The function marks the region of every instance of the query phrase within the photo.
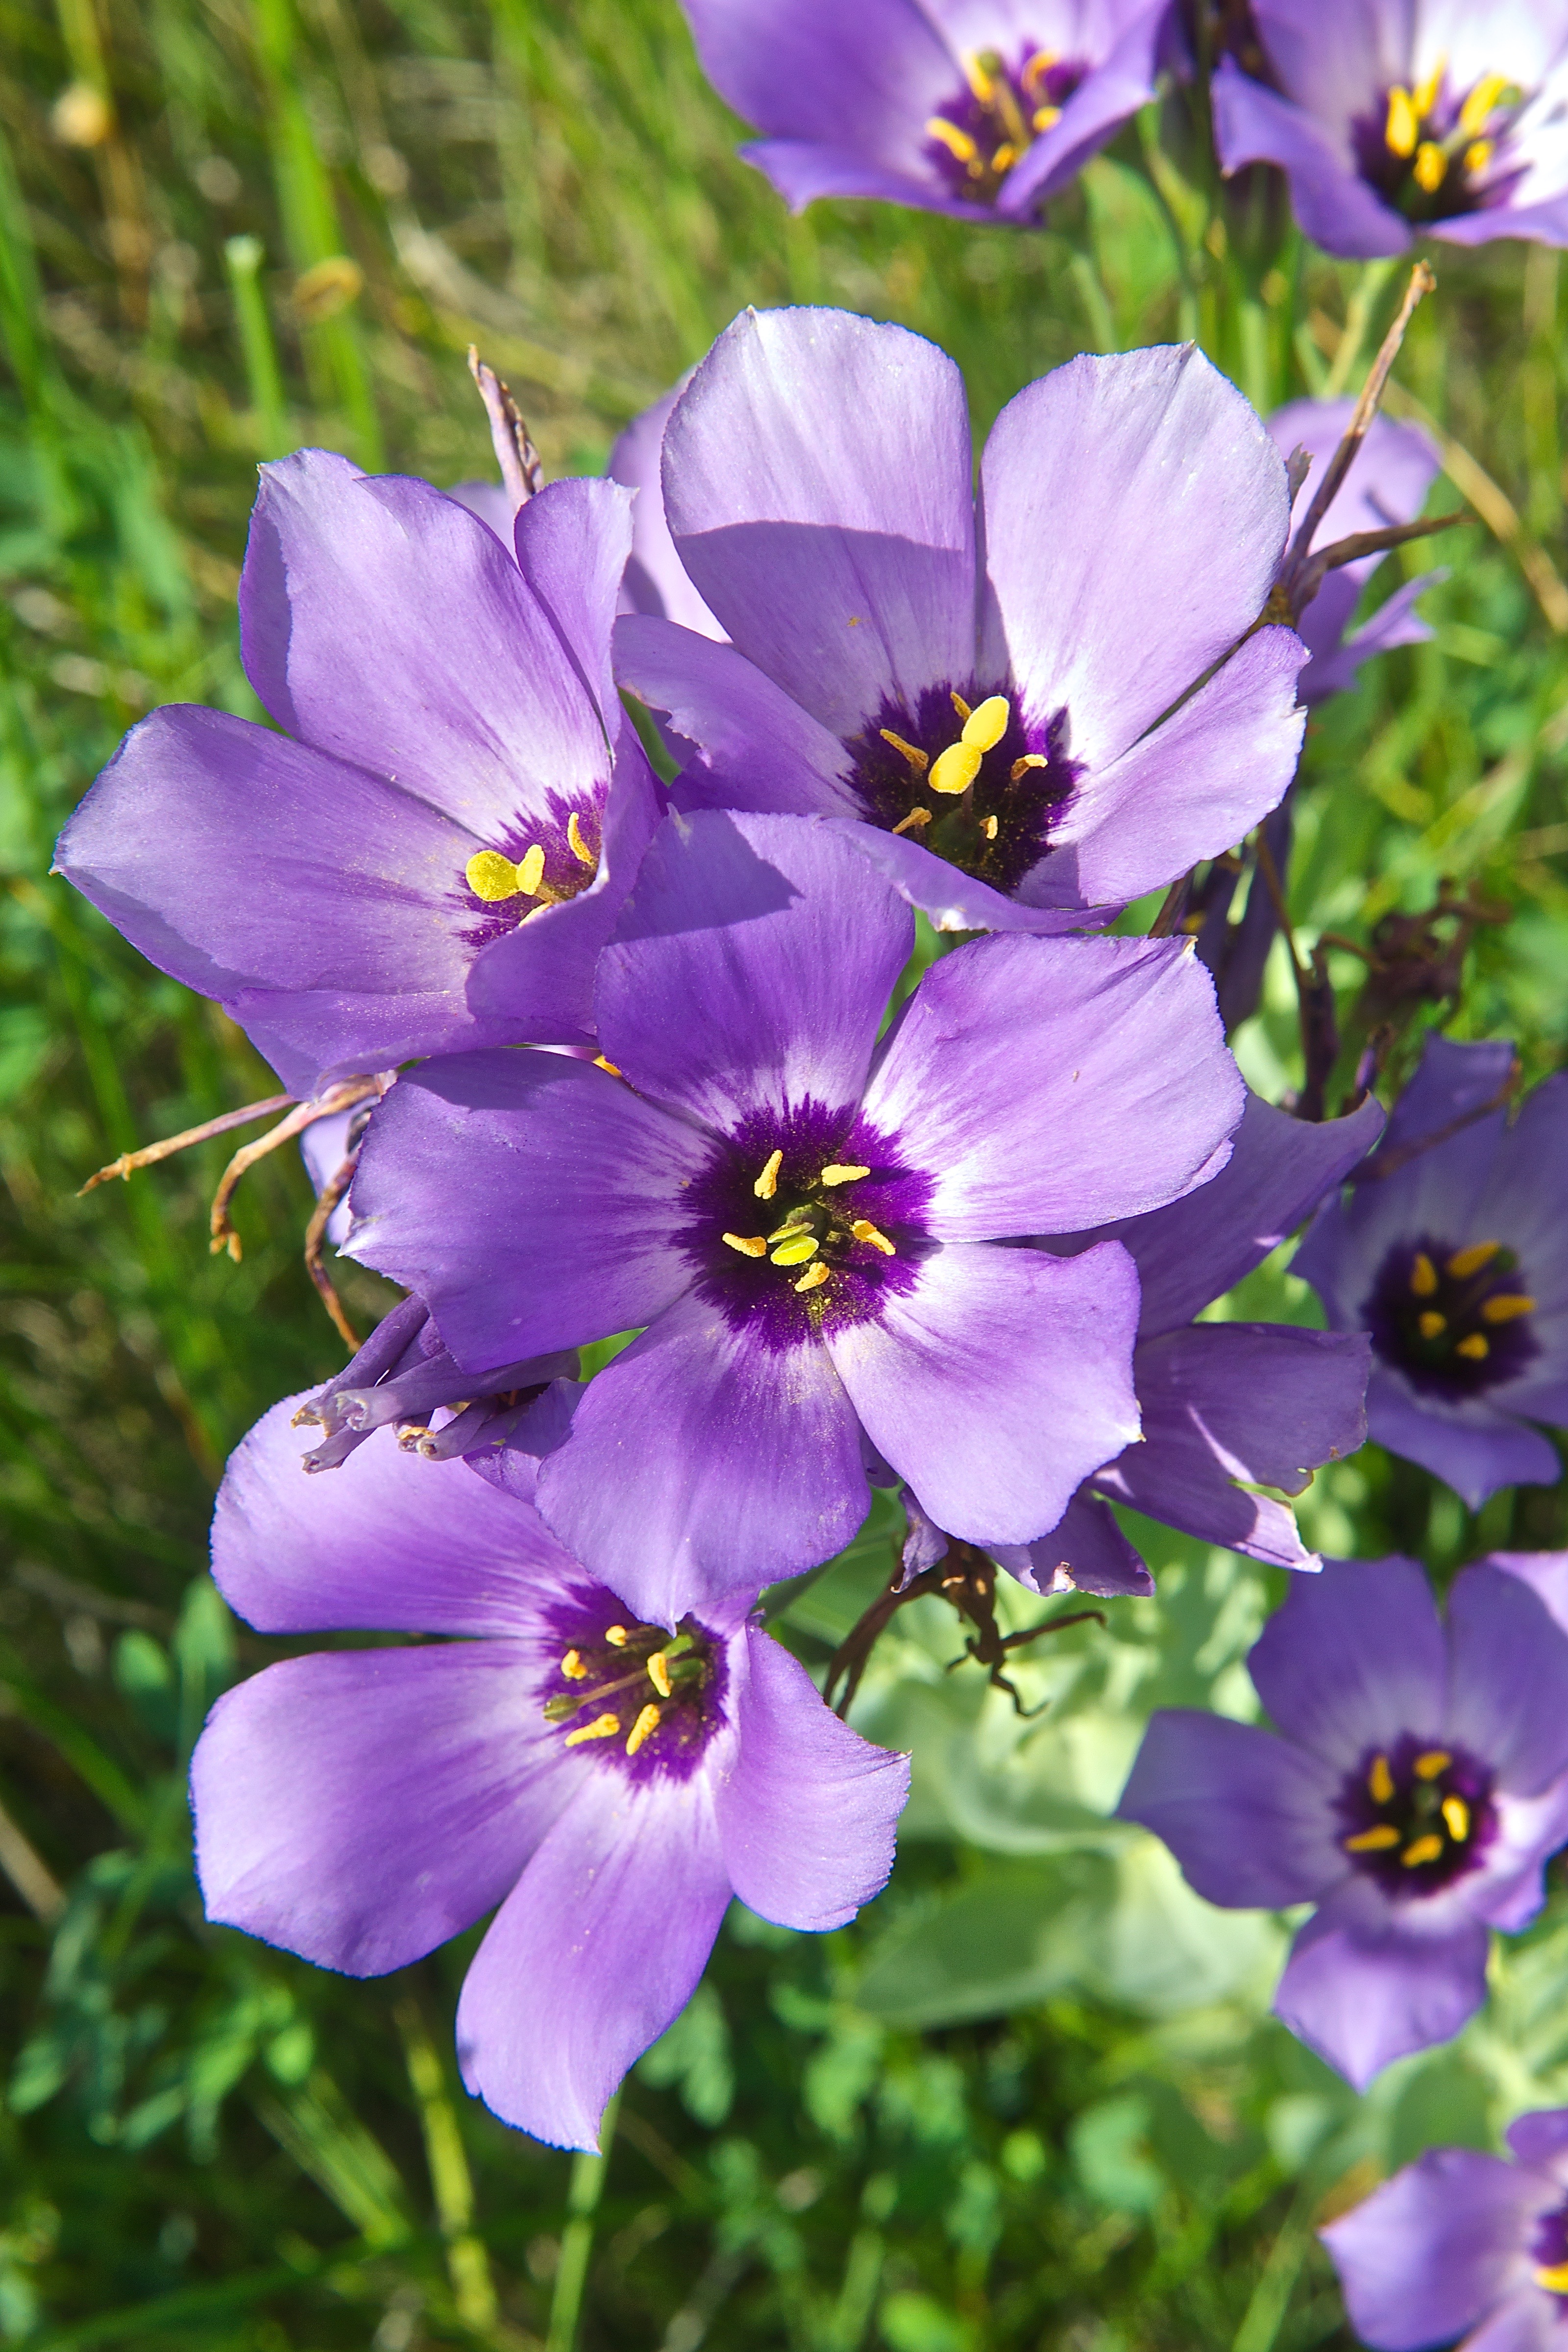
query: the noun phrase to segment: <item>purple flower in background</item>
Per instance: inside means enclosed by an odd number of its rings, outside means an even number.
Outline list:
[[[826,0],[682,0],[703,68],[727,103],[768,135],[740,149],[797,212],[819,196],[869,197],[923,207],[969,220],[1033,224],[1041,209],[1152,95],[1170,0],[860,0],[849,10]]]
[[[250,681],[286,734],[212,709],[176,705],[136,727],[62,833],[58,866],[153,962],[226,1006],[296,1094],[312,1096],[330,1079],[480,1043],[590,1041],[591,971],[658,815],[653,778],[608,675],[609,631],[632,535],[626,493],[602,482],[561,482],[531,500],[516,517],[514,560],[463,507],[414,478],[365,477],[342,457],[309,450],[264,469],[240,590],[243,651]]]
[[[1508,1042],[1456,1044],[1434,1033],[1427,1037],[1419,1067],[1394,1109],[1384,1141],[1346,1198],[1325,1203],[1306,1237],[1292,1269],[1317,1288],[1331,1328],[1368,1331],[1375,1358],[1367,1399],[1370,1436],[1443,1479],[1475,1510],[1498,1488],[1515,1483],[1553,1484],[1562,1473],[1556,1447],[1531,1423],[1568,1426],[1568,1227],[1563,1215],[1563,1171],[1568,1147],[1568,1076],[1552,1076],[1535,1089],[1512,1121],[1503,1107],[1514,1058]]]
[[[1235,844],[1279,798],[1292,776],[1304,723],[1294,695],[1304,647],[1285,627],[1253,628],[1278,573],[1289,512],[1285,467],[1263,425],[1241,396],[1190,346],[1076,361],[1021,392],[993,427],[981,465],[979,521],[963,382],[951,359],[908,331],[824,309],[742,314],[720,339],[677,404],[664,437],[665,508],[680,562],[732,643],[720,646],[653,617],[616,625],[616,674],[697,751],[676,793],[679,803],[821,815],[846,823],[864,853],[942,928],[1051,931],[1081,927]]]
[[[1431,638],[1432,631],[1413,611],[1415,598],[1447,574],[1433,571],[1402,585],[1352,636],[1345,635],[1363,586],[1384,558],[1375,553],[1329,572],[1296,625],[1312,656],[1298,680],[1300,698],[1310,707],[1352,685],[1360,663],[1374,653]],[[1424,431],[1375,416],[1342,487],[1331,504],[1315,536],[1315,544],[1324,548],[1357,533],[1410,522],[1417,517],[1441,463],[1438,453]],[[1351,420],[1356,403],[1349,397],[1335,401],[1300,400],[1273,413],[1268,429],[1283,457],[1303,446],[1314,463],[1296,502],[1293,520],[1300,521]]]
[[[1222,60],[1212,83],[1216,146],[1226,173],[1258,161],[1278,164],[1289,178],[1293,209],[1303,230],[1328,252],[1350,258],[1399,255],[1419,233],[1469,246],[1504,236],[1568,243],[1568,142],[1563,117],[1568,95],[1568,5],[1558,0],[1421,0],[1394,7],[1384,0],[1252,0],[1251,15],[1271,84],[1247,74],[1229,57]]]
[[[1520,1930],[1541,1907],[1544,1861],[1568,1836],[1568,1638],[1520,1579],[1482,1564],[1456,1580],[1443,1622],[1417,1564],[1399,1559],[1326,1563],[1320,1577],[1297,1580],[1249,1655],[1253,1682],[1278,1733],[1200,1711],[1162,1710],[1152,1717],[1117,1812],[1161,1836],[1197,1894],[1223,1907],[1319,1906],[1298,1933],[1273,2005],[1284,2022],[1360,2089],[1394,2058],[1450,2038],[1482,2002],[1490,1929]]]
[[[963,947],[931,969],[880,1046],[878,1026],[914,938],[910,908],[832,824],[712,812],[669,821],[657,838],[599,972],[595,1012],[608,1070],[541,1052],[453,1057],[401,1080],[371,1129],[355,1185],[353,1254],[419,1290],[458,1363],[474,1370],[644,1325],[643,1335],[591,1381],[566,1442],[541,1473],[540,1508],[564,1542],[646,1618],[661,1618],[816,1564],[847,1542],[868,1508],[865,1439],[958,1535],[1027,1541],[1055,1524],[1079,1481],[1137,1433],[1129,1369],[1138,1298],[1131,1261],[1114,1242],[1067,1262],[998,1241],[1137,1213],[1181,1194],[1223,1162],[1244,1091],[1219,1034],[1207,974],[1178,942],[994,939]]]
[[[1430,2148],[1356,2207],[1319,2231],[1335,2264],[1352,2325],[1373,2352],[1423,2352],[1462,2336],[1461,2352],[1554,2352],[1568,2319],[1568,2108],[1520,2116],[1505,2134],[1514,2162],[1468,2147]]]
[[[559,2146],[594,2147],[604,2104],[633,2061],[678,2014],[695,1988],[732,1893],[766,1918],[804,1930],[840,1927],[887,1882],[908,1759],[871,1746],[832,1717],[800,1666],[740,1607],[683,1618],[676,1633],[638,1622],[558,1544],[518,1490],[501,1493],[455,1464],[420,1465],[381,1435],[332,1479],[302,1481],[289,1429],[290,1400],[272,1409],[233,1457],[214,1522],[214,1574],[232,1606],[264,1633],[372,1629],[465,1638],[297,1657],[269,1667],[219,1700],[192,1760],[198,1872],[208,1915],[348,1975],[370,1976],[402,1968],[496,1910],[466,1979],[457,2017],[464,2081],[509,2123]]]

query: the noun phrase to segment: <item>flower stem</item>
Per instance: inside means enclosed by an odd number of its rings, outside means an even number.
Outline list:
[[[1347,305],[1345,330],[1320,395],[1325,399],[1336,398],[1344,391],[1357,366],[1376,307],[1384,290],[1398,264],[1398,257],[1373,258],[1365,264]]]
[[[574,2352],[593,2238],[595,2212],[602,2192],[618,2102],[618,2093],[606,2105],[600,2127],[601,2152],[579,2152],[574,2162],[567,2199],[567,2224],[563,2231],[545,2343],[545,2352]]]

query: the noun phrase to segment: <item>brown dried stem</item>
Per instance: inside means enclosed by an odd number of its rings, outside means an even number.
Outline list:
[[[238,1264],[242,1256],[241,1244],[229,1214],[230,1203],[240,1181],[251,1167],[320,1118],[352,1108],[382,1093],[385,1081],[381,1076],[363,1076],[339,1082],[315,1100],[299,1104],[266,1135],[237,1151],[222,1176],[212,1203],[210,1219],[211,1248],[214,1255],[226,1247],[231,1259]]]
[[[1422,298],[1436,288],[1436,277],[1424,260],[1414,266],[1401,308],[1376,356],[1342,441],[1327,467],[1292,544],[1285,566],[1285,579],[1292,582],[1306,562],[1316,532],[1354,459],[1378,410],[1384,388],[1411,319]]]
[[[79,1199],[103,1182],[115,1178],[128,1179],[131,1173],[157,1163],[176,1153],[290,1106],[297,1099],[286,1092],[240,1108],[121,1157],[97,1171],[78,1191]]]
[[[469,344],[467,362],[488,414],[493,447],[506,489],[516,512],[543,488],[543,467],[521,413],[507,384],[480,358],[476,345]]]

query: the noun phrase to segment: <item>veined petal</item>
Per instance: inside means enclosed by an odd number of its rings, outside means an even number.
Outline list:
[[[1391,1451],[1417,1463],[1451,1487],[1475,1511],[1502,1487],[1524,1484],[1555,1485],[1562,1475],[1561,1460],[1551,1440],[1485,1397],[1453,1401],[1436,1397],[1415,1397],[1396,1370],[1375,1362],[1367,1391],[1368,1429],[1373,1439]]]
[[[616,437],[605,469],[609,477],[637,493],[632,517],[633,550],[622,583],[619,605],[622,614],[655,615],[709,639],[723,642],[723,633],[687,576],[676,552],[664,513],[661,468],[663,434],[676,402],[689,378],[688,374],[669,394],[643,412]]]
[[[512,536],[518,567],[597,709],[603,730],[613,744],[621,733],[623,713],[611,668],[611,638],[622,582],[634,541],[633,498],[619,480],[568,478],[531,498],[515,515]]]
[[[953,89],[957,59],[916,0],[864,0],[849,12],[829,0],[682,0],[705,73],[735,111],[764,131],[784,141],[836,148],[918,173],[923,172],[924,120]]]
[[[1518,1577],[1479,1563],[1462,1571],[1450,1591],[1447,1612],[1450,1675],[1446,1730],[1454,1739],[1487,1759],[1503,1790],[1534,1797],[1568,1769],[1568,1640],[1542,1599]]]
[[[1297,1495],[1306,1487],[1315,1468],[1356,1451],[1365,1437],[1364,1395],[1371,1346],[1361,1334],[1329,1333],[1295,1327],[1231,1323],[1194,1325],[1141,1342],[1134,1366],[1146,1443],[1123,1467],[1129,1483],[1126,1499],[1141,1509],[1151,1509],[1165,1470],[1175,1475],[1178,1455],[1197,1447],[1221,1476]]]
[[[1028,1547],[986,1545],[996,1562],[1027,1589],[1047,1596],[1073,1591],[1101,1597],[1147,1596],[1154,1591],[1154,1580],[1137,1551],[1121,1529],[1110,1508],[1086,1486],[1081,1487],[1050,1532]]]

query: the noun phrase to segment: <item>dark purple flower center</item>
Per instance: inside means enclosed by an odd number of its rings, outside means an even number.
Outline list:
[[[1436,1894],[1475,1868],[1497,1831],[1490,1769],[1458,1747],[1405,1734],[1388,1748],[1368,1752],[1343,1784],[1335,1807],[1341,1825],[1340,1844],[1360,1871],[1374,1879],[1385,1894],[1399,1901]]]
[[[601,848],[602,803],[595,801],[569,801],[553,793],[549,795],[547,819],[502,826],[496,844],[479,849],[468,861],[457,882],[458,901],[470,919],[461,934],[465,943],[477,950],[517,929],[522,921],[548,906],[572,899],[591,886],[597,875]]]
[[[1012,893],[1046,850],[1050,828],[1083,770],[1067,755],[1068,716],[1060,708],[1042,725],[1026,725],[1006,689],[983,688],[969,681],[963,692],[944,685],[923,689],[913,709],[888,699],[847,747],[855,761],[850,779],[870,822],[915,841],[1003,893]]]
[[[1527,95],[1500,73],[1486,73],[1466,89],[1451,83],[1442,58],[1424,82],[1410,88],[1395,84],[1379,94],[1376,112],[1358,118],[1351,129],[1359,171],[1389,205],[1415,222],[1436,221],[1471,212],[1500,192],[1496,165],[1499,144],[1504,142]]]
[[[777,1352],[879,1315],[887,1297],[912,1288],[921,1258],[931,1247],[924,1216],[933,1189],[930,1177],[907,1168],[895,1140],[879,1132],[856,1107],[831,1111],[809,1098],[797,1108],[755,1112],[729,1138],[716,1144],[707,1168],[686,1190],[690,1219],[678,1237],[696,1272],[698,1291],[719,1306],[731,1328],[746,1331]]]
[[[1476,1395],[1518,1376],[1541,1350],[1531,1323],[1535,1306],[1513,1251],[1491,1239],[1459,1247],[1425,1234],[1413,1242],[1398,1244],[1386,1254],[1362,1311],[1374,1347],[1384,1360],[1401,1370],[1416,1391],[1454,1400]]]
[[[976,204],[993,204],[1006,175],[1038,136],[1053,128],[1085,71],[1032,41],[1025,44],[1011,65],[994,48],[975,53],[964,58],[964,82],[926,121],[926,155],[953,196]]]
[[[1535,2267],[1534,2283],[1557,2299],[1559,2322],[1568,2318],[1568,2204],[1563,2205],[1540,2219],[1530,2250]]]
[[[559,1664],[546,1676],[539,1693],[546,1719],[558,1727],[562,1741],[638,1783],[656,1778],[689,1779],[722,1719],[726,1674],[722,1644],[688,1615],[674,1633],[638,1622],[609,1591],[592,1586],[569,1589],[550,1612],[550,1625],[561,1646]]]

